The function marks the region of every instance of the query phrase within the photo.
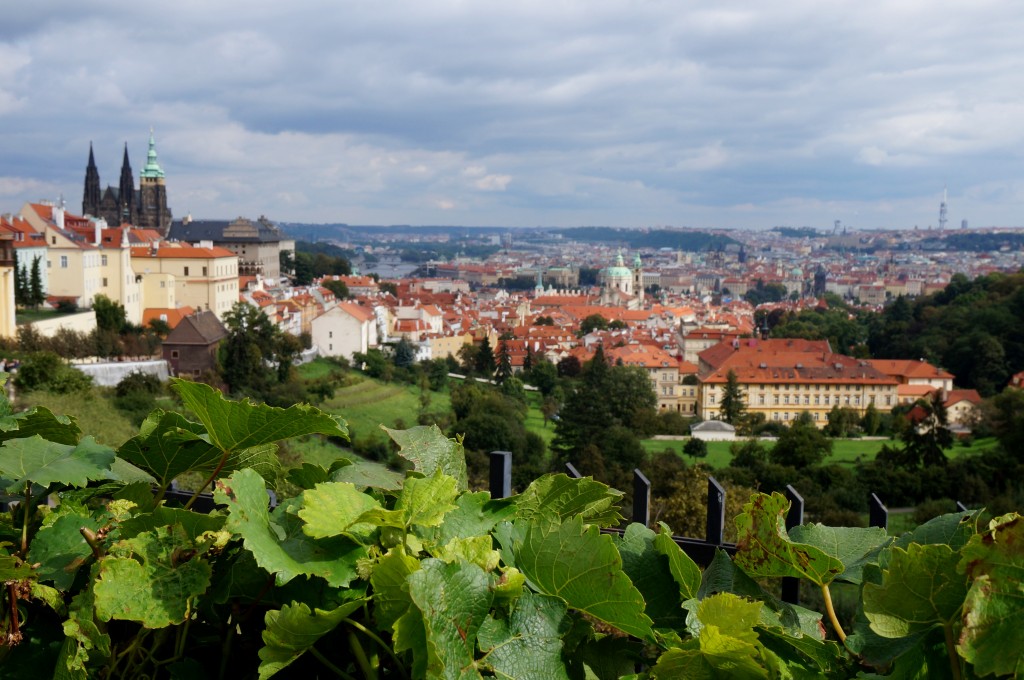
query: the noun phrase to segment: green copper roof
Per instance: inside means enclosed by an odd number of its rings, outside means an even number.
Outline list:
[[[149,147],[147,157],[147,162],[141,173],[141,177],[146,178],[162,178],[166,175],[157,162],[157,153],[155,149],[155,141],[151,130],[149,142]]]

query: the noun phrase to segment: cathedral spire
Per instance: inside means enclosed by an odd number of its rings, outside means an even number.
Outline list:
[[[82,212],[85,215],[98,216],[101,195],[99,174],[95,163],[92,143],[90,143],[89,157],[86,172],[83,197]]]
[[[123,159],[120,179],[118,200],[119,206],[119,223],[133,222],[136,214],[136,205],[133,173],[131,167],[126,143],[125,142]]]

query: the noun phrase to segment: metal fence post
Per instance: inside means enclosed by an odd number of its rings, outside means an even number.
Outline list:
[[[869,526],[888,529],[888,512],[887,508],[878,497],[875,493],[871,493],[869,500]]]
[[[803,524],[804,508],[804,500],[792,485],[786,485],[786,496],[791,504],[787,514],[785,523],[787,530]],[[800,579],[795,577],[783,577],[781,587],[782,601],[792,604],[799,604]]]
[[[511,483],[512,453],[505,451],[492,451],[489,455],[490,457],[489,478],[489,489],[492,498],[497,499],[506,498],[511,496]]]
[[[724,541],[725,511],[725,490],[714,477],[708,476],[707,505],[706,542],[716,545],[721,545]]]
[[[574,465],[570,463],[566,463],[566,467],[569,477],[578,479],[582,478],[582,474],[576,469]]]
[[[644,474],[638,469],[634,469],[633,476],[632,521],[648,527],[650,523],[650,506],[651,484]]]
[[[960,501],[956,501],[956,512],[965,513],[969,512],[969,510],[965,504]]]

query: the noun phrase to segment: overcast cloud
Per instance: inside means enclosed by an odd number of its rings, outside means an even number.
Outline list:
[[[49,1],[8,3],[0,28],[0,212],[16,212],[25,200],[65,198],[69,209],[80,213],[85,165],[91,140],[103,184],[117,184],[125,141],[138,179],[152,126],[175,217],[224,218],[265,214],[275,220],[372,224],[704,226],[709,227],[832,226],[833,220],[864,228],[936,225],[943,186],[948,185],[950,226],[1024,225],[1024,4],[1002,0],[831,0],[657,2],[586,0],[316,2],[178,0],[174,3]]]

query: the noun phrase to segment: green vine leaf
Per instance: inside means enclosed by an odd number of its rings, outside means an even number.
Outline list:
[[[671,570],[669,561],[655,546],[659,534],[640,524],[632,523],[626,529],[618,547],[622,560],[622,569],[642,595],[646,604],[645,613],[653,620],[656,627],[665,628],[682,628],[686,622],[686,613],[682,607],[681,589]],[[696,576],[699,585],[699,569]]]
[[[446,514],[458,507],[453,503],[458,495],[457,480],[438,469],[431,477],[419,478],[412,477],[408,478],[395,504],[395,510],[403,513],[406,526],[416,525],[424,527],[435,527],[441,524]]]
[[[64,415],[55,415],[46,407],[37,406],[19,413],[13,413],[5,394],[0,401],[0,442],[11,439],[26,438],[37,435],[49,441],[73,446],[77,444],[81,436],[82,432],[74,418]]]
[[[126,539],[148,531],[154,531],[162,527],[178,525],[182,528],[189,539],[195,541],[206,532],[214,532],[219,531],[225,526],[226,516],[215,514],[204,514],[181,509],[158,506],[150,512],[136,515],[120,523],[120,538]]]
[[[476,493],[463,493],[454,501],[455,509],[445,515],[442,524],[432,533],[431,538],[436,545],[444,545],[456,538],[470,538],[489,534],[498,523],[512,518],[515,513],[515,508],[511,501],[502,499],[491,499],[489,492],[478,492]]]
[[[0,477],[9,482],[6,488],[8,492],[22,491],[26,483],[30,482],[45,487],[55,484],[84,487],[91,481],[108,479],[115,455],[113,450],[97,443],[91,436],[86,436],[76,445],[62,444],[46,440],[37,435],[27,438],[6,440],[0,448]]]
[[[204,593],[209,586],[212,570],[210,564],[198,554],[196,545],[187,535],[179,524],[169,529],[143,533],[131,539],[120,541],[111,547],[111,555],[101,560],[99,573],[94,586],[96,614],[100,620],[108,621],[112,619],[136,621],[149,628],[161,628],[185,622],[193,599]]]
[[[303,508],[297,513],[305,523],[303,530],[307,535],[317,538],[345,535],[360,543],[368,543],[373,537],[376,527],[372,524],[355,521],[366,511],[380,507],[380,503],[372,497],[358,490],[353,484],[340,482],[318,483],[314,488],[304,491],[302,495]]]
[[[754,629],[760,619],[761,602],[747,602],[727,592],[704,599],[695,610],[699,633],[696,638],[683,643],[681,647],[669,650],[661,656],[651,672],[652,678],[769,678],[768,670],[761,664],[761,655],[757,634]]]
[[[522,541],[514,546],[515,563],[533,588],[542,593],[562,598],[570,607],[584,612],[622,631],[643,639],[653,639],[652,620],[644,613],[645,603],[641,594],[623,571],[620,554],[609,536],[601,534],[597,525],[584,526],[582,517],[578,515],[564,523],[549,521],[527,523]]]
[[[696,597],[701,584],[701,571],[694,561],[690,558],[672,538],[671,532],[667,525],[660,523],[661,531],[653,538],[653,546],[656,551],[667,558],[670,572],[679,588],[680,596],[682,601]]]
[[[1015,513],[992,519],[987,530],[972,537],[962,551],[962,556],[958,568],[972,580],[964,605],[964,627],[958,648],[963,657],[974,664],[977,675],[984,676],[992,673],[1017,677],[1024,675],[1024,518]]]
[[[806,579],[820,586],[826,585],[845,570],[843,562],[812,545],[797,543],[791,540],[785,527],[785,517],[790,503],[782,494],[774,493],[770,495],[756,494],[744,507],[744,511],[736,520],[738,535],[735,562],[752,576],[773,577],[793,576]]]
[[[457,490],[466,491],[468,484],[468,479],[464,448],[460,440],[447,438],[436,425],[419,426],[403,430],[390,429],[382,425],[380,426],[400,448],[398,454],[413,464],[413,469],[427,477],[433,476],[437,470],[457,480]]]
[[[126,441],[118,450],[118,455],[128,461],[153,474],[161,486],[169,485],[172,480],[187,472],[212,473],[220,462],[224,452],[209,442],[205,427],[201,424],[191,421],[176,413],[159,410],[152,411],[140,427],[140,434]],[[280,469],[280,463],[276,451],[276,445],[271,443],[243,450],[230,452],[220,471],[225,475],[239,469],[252,468],[271,484],[277,479]]]
[[[410,596],[422,619],[426,644],[427,672],[428,677],[458,678],[481,677],[474,665],[477,633],[490,611],[492,599],[491,578],[476,565],[466,562],[448,563],[429,558],[423,561],[421,568],[409,576],[407,580]],[[414,656],[423,652],[414,650]]]
[[[616,526],[623,520],[617,508],[622,497],[622,493],[590,478],[571,478],[564,474],[547,474],[533,481],[521,495],[515,497],[517,516],[523,519],[530,519],[546,515],[562,521],[578,515],[588,523],[606,527]]]
[[[506,619],[489,616],[479,630],[478,641],[480,649],[485,655],[480,661],[480,665],[492,671],[499,678],[511,680],[568,680],[568,674],[562,658],[562,638],[570,627],[566,605],[558,598],[525,592],[515,603],[510,616]]]
[[[303,532],[304,522],[295,514],[301,505],[299,499],[290,499],[277,506],[272,515],[268,509],[268,498],[264,482],[255,471],[247,469],[235,472],[229,479],[218,481],[214,492],[215,502],[227,504],[229,513],[225,528],[242,536],[245,546],[254,556],[259,566],[275,576],[280,587],[299,575],[320,576],[332,586],[343,587],[348,585],[357,577],[356,562],[367,555],[367,549],[343,537],[316,540]]]
[[[361,599],[348,602],[333,610],[310,609],[306,603],[296,602],[282,606],[280,610],[269,610],[265,616],[266,627],[262,634],[264,645],[259,651],[259,680],[265,680],[289,665],[312,647],[322,637],[336,628],[343,620],[363,606],[366,600]]]
[[[858,585],[861,581],[861,571],[866,560],[893,541],[885,529],[876,527],[831,527],[816,523],[801,525],[789,530],[788,535],[793,542],[805,544],[815,547],[844,564],[844,571],[836,577]]]
[[[967,592],[967,579],[957,572],[958,556],[946,545],[926,545],[910,544],[907,549],[893,548],[888,568],[883,570],[881,584],[868,582],[863,585],[863,606],[865,615],[875,633],[886,638],[901,638],[923,633],[933,627],[952,624],[958,617]]]
[[[57,662],[56,676],[63,671],[72,677],[88,677],[89,662],[97,665],[110,659],[111,649],[111,640],[109,635],[96,624],[94,594],[93,589],[86,589],[74,597],[69,608],[69,617],[63,624],[63,632],[67,637]]]
[[[370,579],[373,590],[374,614],[380,628],[386,630],[391,629],[397,621],[408,609],[412,601],[405,586],[408,576],[420,569],[420,561],[397,550],[391,550],[374,566]]]
[[[329,414],[309,405],[297,404],[285,409],[243,401],[228,400],[217,390],[207,385],[172,378],[172,387],[180,396],[185,406],[193,412],[206,429],[210,443],[222,451],[238,451],[262,446],[293,437],[310,434],[317,434],[347,438],[348,434],[345,422],[342,418]]]
[[[92,550],[79,529],[86,528],[96,533],[103,527],[104,521],[91,515],[85,508],[75,508],[67,511],[62,508],[62,514],[51,523],[42,527],[32,540],[28,557],[30,563],[39,565],[35,572],[41,580],[52,581],[58,589],[66,591],[71,588],[79,568],[85,564],[92,555]]]

